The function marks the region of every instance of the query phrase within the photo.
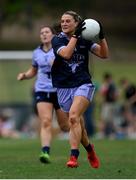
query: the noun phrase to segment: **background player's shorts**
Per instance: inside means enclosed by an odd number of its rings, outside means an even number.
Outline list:
[[[53,104],[55,109],[58,110],[56,109],[60,109],[59,102],[58,104],[57,92],[35,92],[34,97],[35,95],[35,102],[37,103],[41,102],[45,102],[52,103]]]
[[[68,112],[69,112],[71,106],[73,102],[73,100],[75,96],[82,96],[86,98],[91,102],[95,91],[95,87],[94,85],[90,83],[91,84],[84,84],[78,87],[74,88],[57,88],[58,101],[60,106],[63,111]]]

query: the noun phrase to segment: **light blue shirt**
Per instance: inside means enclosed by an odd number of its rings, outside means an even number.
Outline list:
[[[33,51],[32,66],[37,68],[38,70],[37,77],[34,88],[35,88],[35,92],[40,92],[38,91],[47,92],[55,92],[56,90],[56,88],[53,88],[51,74],[51,70],[52,64],[54,60],[55,57],[54,56],[53,49],[51,49],[47,52],[45,52],[42,48],[42,46],[40,46]]]

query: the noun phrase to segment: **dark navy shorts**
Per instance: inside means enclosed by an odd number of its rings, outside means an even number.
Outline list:
[[[57,92],[35,92],[34,94],[35,102],[37,103],[41,102],[45,102],[52,103],[54,107],[56,110],[59,109],[60,109],[59,102],[58,104]]]

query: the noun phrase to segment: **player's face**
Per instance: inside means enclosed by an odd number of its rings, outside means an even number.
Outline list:
[[[43,44],[50,43],[52,39],[53,35],[53,34],[50,28],[49,27],[45,27],[41,29],[40,33],[40,37],[41,41]]]
[[[61,27],[63,32],[67,34],[73,34],[73,32],[74,32],[77,25],[77,23],[73,17],[73,16],[66,14],[64,14],[61,19]]]

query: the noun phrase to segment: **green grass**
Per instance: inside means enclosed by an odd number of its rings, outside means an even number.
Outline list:
[[[95,148],[101,160],[101,167],[98,169],[92,169],[89,165],[86,156],[85,150],[81,146],[80,151],[81,149],[79,160],[80,165],[78,168],[72,169],[66,167],[65,164],[68,158],[69,152],[69,146],[68,141],[58,140],[57,139],[52,143],[52,147],[51,156],[52,164],[44,165],[39,162],[38,158],[40,151],[40,144],[38,140],[32,139],[22,139],[18,140],[0,139],[0,179],[60,179],[123,179],[136,179],[136,155],[135,151],[136,147],[136,141],[132,140],[121,140],[119,141],[115,140],[109,141],[111,140],[94,140]]]

